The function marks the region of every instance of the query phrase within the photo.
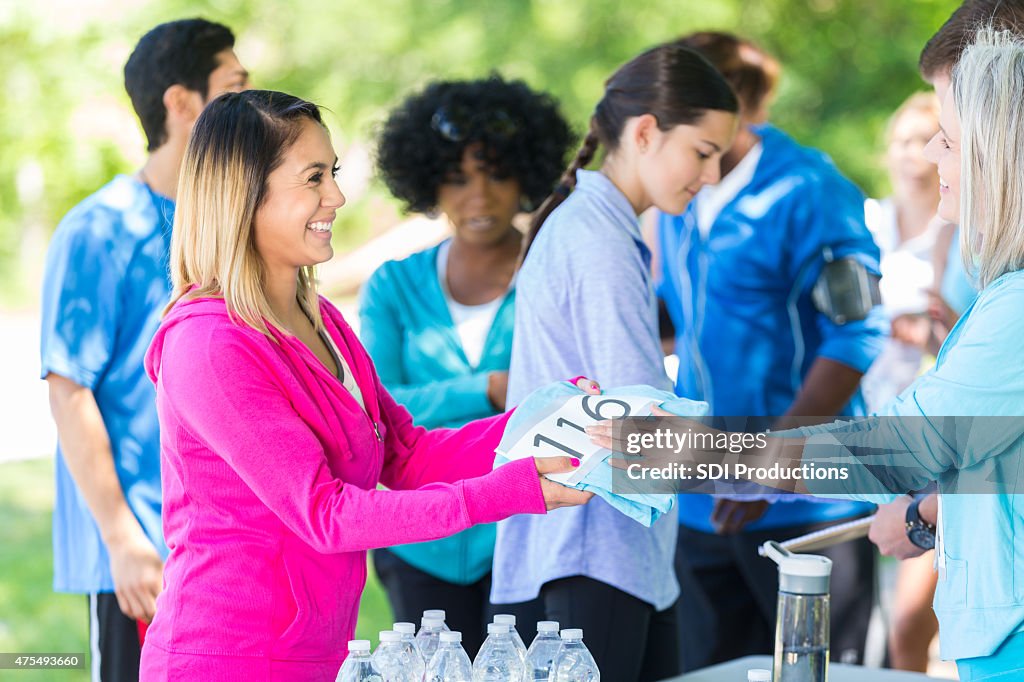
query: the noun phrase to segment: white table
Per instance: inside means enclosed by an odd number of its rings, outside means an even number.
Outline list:
[[[749,656],[706,668],[664,681],[665,682],[745,682],[747,670],[754,668],[772,669],[772,656]],[[919,682],[923,680],[935,680],[923,674],[832,663],[830,663],[828,678],[829,682]]]

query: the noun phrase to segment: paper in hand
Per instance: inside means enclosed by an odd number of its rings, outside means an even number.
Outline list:
[[[534,457],[568,456],[580,459],[581,465],[573,472],[561,474],[547,474],[548,479],[570,486],[576,485],[591,471],[612,454],[610,450],[602,448],[593,443],[585,432],[586,426],[607,419],[650,415],[653,402],[650,397],[640,396],[575,395],[566,398],[564,402],[545,414],[538,414],[538,420],[528,425],[526,431],[510,439],[507,434],[496,450],[499,454],[510,460]]]

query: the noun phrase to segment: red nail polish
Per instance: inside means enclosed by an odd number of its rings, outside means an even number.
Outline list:
[[[580,460],[577,458],[573,457],[569,459],[573,467],[579,467],[580,465]]]

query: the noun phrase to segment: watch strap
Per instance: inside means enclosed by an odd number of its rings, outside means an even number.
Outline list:
[[[928,523],[920,516],[919,507],[920,503],[923,498],[920,497],[913,500],[906,511],[906,522],[909,528],[911,525],[924,528],[933,533],[936,529],[935,525]]]

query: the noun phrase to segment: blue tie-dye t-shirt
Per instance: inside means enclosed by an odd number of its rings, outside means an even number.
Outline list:
[[[48,250],[42,296],[41,377],[54,373],[92,390],[109,436],[116,470],[127,503],[162,556],[168,554],[161,531],[160,446],[154,386],[144,373],[143,359],[170,295],[168,260],[174,204],[135,178],[121,175],[73,208],[59,224]],[[108,555],[97,526],[69,472],[58,445],[56,463],[56,498],[53,523],[54,588],[65,592],[101,592],[113,590]]]

